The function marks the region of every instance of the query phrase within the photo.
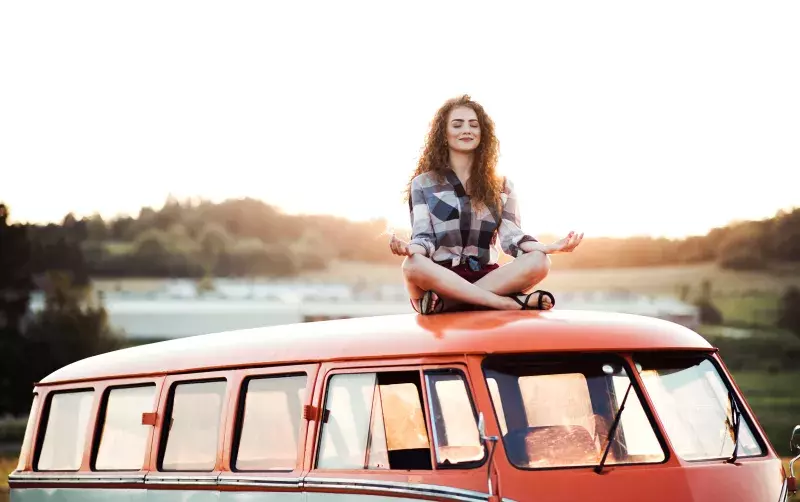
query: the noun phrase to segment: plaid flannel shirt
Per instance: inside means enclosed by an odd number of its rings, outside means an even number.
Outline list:
[[[474,207],[459,179],[452,170],[447,169],[441,181],[431,172],[421,174],[412,180],[409,204],[411,213],[412,235],[409,244],[421,245],[426,251],[426,256],[439,263],[454,266],[465,263],[468,257],[476,257],[481,266],[497,263],[498,258],[497,241],[504,252],[514,257],[520,256],[523,252],[519,247],[522,242],[537,240],[521,230],[517,199],[511,182],[506,177],[501,195],[502,210],[499,226],[496,211],[481,205],[480,210]]]

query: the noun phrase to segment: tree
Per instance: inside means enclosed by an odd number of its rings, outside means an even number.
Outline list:
[[[121,348],[124,340],[109,324],[107,312],[100,299],[96,304],[91,299],[91,289],[84,287],[75,287],[71,281],[69,275],[58,272],[49,272],[44,282],[45,304],[43,310],[35,314],[25,332],[27,354],[28,378],[35,381],[64,366],[85,358]]]
[[[84,219],[87,229],[87,239],[94,242],[100,242],[109,238],[109,230],[106,225],[105,222],[100,214],[94,214],[88,219]]]
[[[24,378],[26,366],[25,353],[25,343],[22,333],[29,306],[30,294],[34,286],[30,267],[31,253],[26,227],[18,225],[9,225],[10,214],[7,207],[0,203],[0,415],[7,413],[23,413],[30,404],[31,396],[30,380]]]
[[[739,224],[731,228],[719,244],[717,253],[719,265],[723,268],[738,270],[759,270],[765,268],[766,264],[765,249],[769,247],[768,235],[769,227],[759,222],[748,222]]]
[[[711,282],[707,279],[702,281],[700,295],[694,304],[699,308],[700,320],[703,324],[720,325],[723,321],[723,317],[721,313],[711,300],[712,290]]]
[[[213,275],[217,265],[221,257],[225,255],[232,244],[232,240],[223,226],[215,223],[207,223],[198,239],[200,247],[199,253],[201,262],[205,270],[206,275]]]
[[[780,302],[778,316],[778,326],[794,333],[795,335],[800,336],[800,290],[796,287],[789,287],[782,297]]]

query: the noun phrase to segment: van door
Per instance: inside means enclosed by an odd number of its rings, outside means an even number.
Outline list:
[[[321,370],[315,402],[320,403],[319,417],[308,474],[303,484],[309,502],[329,500],[332,493],[391,496],[394,500],[416,500],[422,497],[459,500],[486,500],[486,453],[478,438],[477,415],[464,362],[460,359],[450,362],[429,364],[394,362],[382,366],[370,365],[324,364]]]

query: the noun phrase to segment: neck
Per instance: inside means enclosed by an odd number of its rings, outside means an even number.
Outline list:
[[[463,185],[469,179],[474,158],[474,154],[471,152],[468,153],[460,152],[450,149],[449,154],[449,165],[462,183]]]

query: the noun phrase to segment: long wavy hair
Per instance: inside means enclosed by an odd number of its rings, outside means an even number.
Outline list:
[[[470,177],[465,188],[472,201],[493,208],[499,207],[502,179],[497,176],[496,169],[499,153],[499,142],[495,134],[494,123],[481,105],[471,99],[469,94],[447,100],[438,110],[433,119],[417,166],[406,186],[405,201],[409,200],[412,180],[421,173],[434,172],[440,180],[448,168],[449,156],[449,149],[447,141],[447,119],[452,109],[462,106],[468,107],[475,111],[479,123],[481,135],[480,143],[474,152],[474,159]]]

